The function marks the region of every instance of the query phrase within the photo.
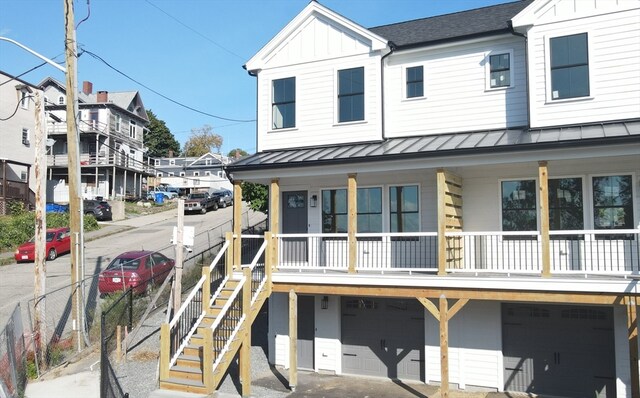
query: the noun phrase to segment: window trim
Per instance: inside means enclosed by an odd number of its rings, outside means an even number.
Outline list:
[[[291,131],[297,129],[298,101],[298,89],[297,80],[296,76],[290,76],[270,80],[270,103],[271,105],[269,117],[269,125],[268,132],[274,132]],[[292,102],[294,110],[293,126],[283,127],[274,127],[274,120],[273,116],[274,112],[274,107],[277,105],[290,104]],[[286,80],[289,79],[293,79],[294,85],[294,92],[293,101],[282,102],[276,103],[274,100],[274,83],[277,81]]]
[[[402,89],[403,87],[402,100],[405,101],[414,101],[424,99],[426,98],[425,91],[425,65],[422,63],[418,64],[411,64],[403,65],[402,70],[402,83],[403,81]],[[407,71],[412,68],[416,68],[421,66],[423,75],[422,76],[422,95],[419,96],[409,97],[407,87],[409,83],[407,77]]]
[[[367,122],[367,113],[366,88],[367,84],[366,77],[366,73],[367,71],[365,65],[356,66],[339,69],[335,69],[334,77],[335,79],[334,90],[335,90],[334,94],[335,106],[334,110],[335,112],[335,125],[345,125],[365,123]],[[340,121],[340,97],[339,82],[340,72],[356,69],[362,69],[363,73],[363,90],[362,94],[363,100],[363,119],[344,121]],[[352,93],[348,95],[350,96],[360,95],[359,93],[357,94]]]
[[[593,33],[588,29],[578,30],[574,29],[572,30],[555,32],[553,35],[549,34],[544,36],[545,77],[545,104],[553,104],[571,102],[590,100],[593,100],[595,96],[595,88],[593,84],[593,70],[592,66],[594,61],[591,49],[593,48],[592,41]],[[577,35],[580,34],[587,34],[587,53],[588,71],[589,93],[587,96],[554,99],[552,93],[553,90],[551,76],[551,39],[569,36]]]
[[[507,49],[497,49],[489,51],[485,55],[485,91],[496,91],[509,89],[515,87],[514,74],[514,50],[511,48]],[[501,55],[502,54],[509,54],[509,74],[510,84],[507,86],[503,86],[491,87],[491,65],[490,60],[491,56]]]

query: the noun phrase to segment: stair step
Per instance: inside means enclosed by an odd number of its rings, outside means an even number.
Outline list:
[[[177,358],[176,364],[181,367],[189,367],[201,369],[201,359],[199,355],[188,355],[184,353]]]
[[[171,377],[167,379],[160,381],[160,388],[168,390],[188,392],[200,394],[207,394],[208,392],[202,381],[174,378]]]
[[[196,368],[181,366],[173,366],[169,371],[170,378],[183,379],[189,380],[198,381],[202,382],[202,372],[200,368]]]

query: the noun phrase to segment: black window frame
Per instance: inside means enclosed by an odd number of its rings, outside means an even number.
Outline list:
[[[342,70],[338,70],[338,105],[337,109],[338,113],[338,123],[356,122],[365,120],[365,100],[364,96],[365,92],[364,71],[364,67],[357,67]],[[355,78],[357,72],[362,82],[357,82]],[[350,82],[349,86],[342,83],[346,81]],[[349,72],[350,76],[343,76]],[[360,104],[360,108],[355,107]]]
[[[322,233],[347,233],[348,225],[348,193],[346,188],[341,188],[337,189],[327,189],[321,191],[322,225]],[[357,201],[360,205],[363,199],[362,192],[376,190],[379,192],[378,203],[373,203],[373,205],[377,204],[379,208],[373,209],[358,205],[357,220],[357,226],[358,232],[367,233],[371,232],[378,233],[382,233],[383,208],[382,189],[381,185],[376,187],[369,187],[357,188]],[[365,224],[360,221],[365,217],[369,218],[377,215],[379,218],[379,224],[380,228],[378,231],[364,230],[361,227]],[[339,217],[344,217],[346,221],[344,223],[344,230],[338,230],[339,223],[338,221]],[[337,203],[336,199],[341,195],[344,199],[344,203]],[[367,203],[372,205],[372,201],[368,200]],[[339,211],[339,209],[344,209],[344,211]]]
[[[537,187],[536,179],[527,178],[519,179],[504,180],[500,182],[501,202],[501,225],[502,231],[508,232],[515,231],[538,231],[537,218],[537,199],[536,195]],[[537,239],[536,236],[523,235],[513,236],[509,235],[502,238],[506,240]],[[505,196],[505,184],[516,183],[520,184],[517,190],[511,190],[509,194]],[[533,225],[525,227],[520,227],[522,219]],[[511,215],[523,214],[513,220],[505,214],[513,214]],[[520,192],[524,192],[524,197],[520,198]],[[518,192],[518,197],[514,197],[514,192]],[[530,218],[533,215],[532,219],[526,221],[526,217]],[[528,186],[522,186],[524,182]],[[521,202],[522,200],[529,203]]]
[[[556,101],[566,99],[586,97],[590,96],[589,65],[589,41],[587,32],[584,32],[575,34],[553,37],[549,39],[550,58],[549,56],[551,88],[551,100]],[[586,83],[585,88],[576,81],[581,76]],[[568,87],[561,87],[560,84],[568,82]],[[574,40],[583,37],[583,41],[578,43]],[[583,54],[578,51],[583,50]],[[556,97],[554,93],[558,93]]]
[[[617,175],[591,176],[592,199],[593,215],[594,229],[599,230],[634,229],[634,208],[633,187],[634,179],[632,174],[615,174]],[[619,204],[615,203],[611,204],[603,204],[601,199],[597,197],[599,191],[596,187],[596,180],[611,180],[614,178],[621,179],[619,178],[629,179],[623,193],[619,187],[617,192],[606,197],[617,199],[625,199],[629,202]],[[597,221],[601,218],[598,211],[607,209],[618,209],[623,210],[624,225],[618,226],[605,227]],[[615,218],[619,218],[617,215]]]
[[[511,87],[512,84],[511,79],[511,61],[512,56],[510,52],[499,52],[501,53],[489,54],[489,87],[492,89]],[[494,73],[502,74],[502,73],[506,72],[507,79],[506,80],[506,84],[493,84],[494,79],[493,78]],[[494,62],[491,61],[495,58],[499,59],[506,55],[507,57],[507,63],[506,68],[500,61],[494,70]],[[496,82],[498,81],[496,78]]]
[[[405,70],[405,81],[406,97],[407,99],[414,98],[419,98],[424,97],[424,65],[419,65],[417,66],[407,67]],[[419,71],[419,75],[418,77],[417,71]]]
[[[288,77],[286,78],[272,80],[272,129],[276,130],[292,128],[296,127],[296,77]],[[278,110],[280,115],[282,115],[282,124],[280,127],[276,123],[276,110]],[[284,90],[281,94],[278,90]]]
[[[389,186],[389,231],[393,233],[412,232],[420,232],[420,193],[419,186],[415,184],[411,185],[403,185]],[[416,210],[407,210],[405,204],[405,195],[404,190],[408,188],[415,188],[416,204]],[[417,221],[415,230],[408,230],[405,228],[404,217],[406,215],[415,215]],[[392,203],[394,203],[393,196],[395,191],[395,210]],[[394,224],[394,217],[396,221]]]

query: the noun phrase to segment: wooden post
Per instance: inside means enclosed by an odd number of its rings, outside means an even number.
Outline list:
[[[215,387],[213,384],[214,380],[213,367],[213,333],[208,327],[203,337],[202,357],[203,365],[202,363],[203,371],[203,383],[206,389],[209,393],[213,392]]]
[[[280,209],[280,198],[279,179],[271,179],[269,201],[270,199],[269,210],[269,220],[270,224],[269,229],[272,234],[276,235],[280,233],[279,227]],[[272,259],[271,266],[276,268],[278,264],[278,244],[270,245],[270,254]]]
[[[225,237],[226,242],[230,242],[227,249],[227,253],[225,257],[225,275],[230,277],[233,272],[233,232],[226,232]],[[235,206],[235,200],[234,203]]]
[[[634,298],[630,297],[627,302],[627,319],[628,333],[629,351],[630,367],[631,389],[631,397],[640,397],[640,372],[638,362],[638,329],[637,308],[637,304]]]
[[[241,180],[233,180],[233,196],[234,200],[233,211],[233,231],[234,235],[233,246],[233,261],[234,269],[240,270],[241,256],[241,244],[242,222],[241,216],[242,204],[242,195]]]
[[[297,295],[292,288],[289,292],[289,386],[292,392],[294,392],[297,384],[297,340],[298,336],[297,325]]]
[[[251,268],[247,266],[243,268],[243,272],[245,279],[245,284],[243,288],[243,312],[245,317],[243,339],[240,349],[239,360],[240,369],[239,374],[242,386],[242,397],[248,397],[251,393],[251,357],[250,353],[251,347],[251,314],[252,310],[251,305],[252,293],[251,289],[252,281]]]
[[[116,355],[118,362],[120,362],[122,358],[122,340],[121,331],[122,329],[121,325],[117,325],[116,328]]]
[[[446,205],[445,201],[446,197],[446,179],[444,169],[438,169],[437,174],[437,231],[438,253],[438,275],[442,276],[446,275],[447,245],[445,234],[446,230]]]
[[[550,253],[549,216],[548,187],[548,178],[547,161],[540,161],[538,169],[539,173],[539,188],[540,210],[540,222],[541,244],[542,277],[551,277]]]
[[[357,253],[357,242],[356,238],[357,228],[357,182],[356,178],[357,174],[349,174],[348,178],[348,254],[349,261],[348,262],[348,273],[356,273]]]
[[[208,313],[209,307],[209,303],[211,299],[211,279],[209,267],[205,264],[202,269],[202,275],[205,279],[202,290],[202,310],[204,313]]]
[[[448,344],[448,302],[445,296],[441,295],[439,299],[440,330],[440,339],[441,361],[441,389],[440,393],[442,398],[448,398],[449,394],[449,367]]]
[[[183,245],[184,231],[184,199],[178,199],[177,229],[175,247],[175,280],[173,296],[173,313],[176,314],[179,310],[181,306],[181,297],[182,291],[181,280],[183,267],[184,249]]]
[[[160,350],[159,369],[159,373],[160,381],[168,380],[169,376],[170,348],[170,331],[168,323],[162,323],[160,331]]]
[[[266,281],[267,297],[271,296],[272,288],[272,282],[273,260],[273,256],[265,255],[265,273]],[[266,253],[271,253],[272,246],[275,246],[276,241],[273,237],[273,232],[266,231],[264,236],[267,243]]]

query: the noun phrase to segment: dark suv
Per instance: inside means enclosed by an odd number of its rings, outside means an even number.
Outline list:
[[[92,215],[99,221],[108,221],[112,220],[112,213],[111,206],[106,201],[94,200],[83,200],[84,208],[84,215]]]

